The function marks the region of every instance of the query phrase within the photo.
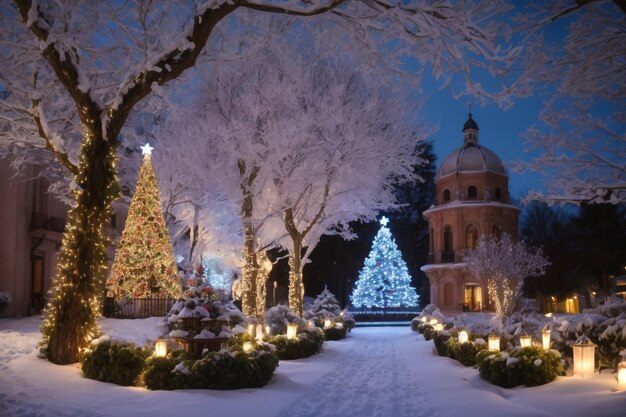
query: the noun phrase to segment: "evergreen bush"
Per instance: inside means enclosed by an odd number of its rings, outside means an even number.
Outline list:
[[[322,350],[323,343],[325,339],[324,333],[321,329],[315,328],[316,329],[309,330],[299,333],[297,339],[289,339],[284,335],[280,335],[269,338],[266,342],[275,346],[275,352],[280,360],[290,360],[308,357],[318,353]]]
[[[329,328],[326,328],[322,331],[324,331],[325,339],[328,340],[334,341],[341,340],[345,338],[347,333],[347,328],[345,327],[340,327],[334,326]]]
[[[545,384],[552,381],[556,376],[564,374],[560,353],[553,350],[547,351],[537,347],[514,348],[510,354],[506,352],[500,352],[482,351],[478,353],[477,360],[480,376],[494,384],[507,388],[514,387],[518,385],[535,386]]]
[[[109,382],[120,385],[127,386],[133,385],[143,368],[145,360],[152,353],[147,349],[142,349],[131,343],[107,340],[99,342],[92,350],[88,350],[83,353],[80,358],[83,372],[85,377],[104,382]]]

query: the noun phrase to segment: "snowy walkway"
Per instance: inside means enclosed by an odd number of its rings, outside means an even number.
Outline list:
[[[204,416],[246,417],[454,417],[462,416],[499,417],[562,417],[623,417],[626,413],[626,392],[616,392],[614,375],[607,374],[597,375],[587,380],[564,377],[543,387],[506,390],[481,381],[475,369],[462,367],[458,362],[434,355],[432,342],[427,342],[406,327],[381,327],[357,328],[343,341],[326,343],[322,353],[311,358],[294,361],[282,361],[269,385],[263,388],[232,391],[193,390],[169,392],[122,387],[85,379],[76,365],[58,366],[37,359],[33,350],[39,336],[37,319],[30,318],[21,320],[0,320],[0,417],[48,416],[52,417],[115,416],[149,417]],[[140,320],[105,320],[102,325],[107,333],[118,338],[130,338],[138,342],[158,335],[157,321],[153,319]]]

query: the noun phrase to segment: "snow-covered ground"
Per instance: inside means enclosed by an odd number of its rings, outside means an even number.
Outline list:
[[[464,367],[455,361],[433,354],[433,345],[406,327],[383,327],[357,328],[343,341],[326,343],[323,353],[307,359],[294,361],[281,361],[273,380],[265,388],[231,391],[190,390],[167,392],[134,387],[122,387],[83,378],[77,365],[57,366],[36,358],[35,347],[39,338],[39,318],[27,318],[14,320],[0,319],[0,416],[118,416],[189,416],[193,415],[281,417],[314,416],[369,417],[520,416],[588,416],[599,417],[626,416],[626,392],[618,392],[614,374],[606,373],[587,379],[561,377],[544,387],[503,389],[481,381],[475,369]],[[104,319],[101,324],[107,334],[141,343],[160,334],[159,319],[131,320]]]

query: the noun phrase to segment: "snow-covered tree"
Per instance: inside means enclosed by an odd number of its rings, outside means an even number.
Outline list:
[[[241,28],[236,20],[217,27],[227,17],[234,17],[236,11],[272,12],[297,16],[312,16],[340,9],[334,17],[359,38],[354,44],[378,48],[391,67],[401,68],[406,53],[432,63],[436,76],[455,72],[471,84],[470,63],[488,66],[507,65],[517,52],[501,47],[496,38],[503,27],[493,18],[509,8],[505,3],[490,1],[430,4],[332,0],[311,3],[297,0],[275,1],[236,0],[231,2],[217,1],[148,1],[118,2],[14,0],[2,3],[0,13],[0,82],[5,90],[2,101],[2,153],[11,155],[15,167],[28,163],[41,163],[47,168],[42,171],[73,185],[70,195],[73,205],[69,215],[52,296],[49,302],[43,327],[42,353],[53,363],[69,363],[77,360],[79,351],[98,331],[96,322],[106,270],[106,246],[105,225],[111,217],[111,205],[119,193],[115,169],[121,135],[133,110],[152,93],[196,64],[208,40],[212,37],[219,49],[239,50],[256,39],[257,32],[240,42],[228,43],[232,39],[224,31]],[[413,42],[421,42],[421,47],[414,47]],[[469,58],[484,57],[484,62]]]
[[[363,268],[360,273],[350,300],[355,307],[387,307],[418,306],[419,298],[414,288],[410,286],[411,280],[407,267],[387,225],[388,219],[384,217],[380,221],[381,227],[374,240],[371,252],[366,260]]]
[[[510,95],[548,94],[538,123],[530,127],[523,137],[527,147],[536,156],[530,161],[519,161],[515,169],[521,172],[528,170],[542,173],[546,179],[547,193],[532,192],[527,199],[540,199],[552,202],[622,203],[626,201],[626,107],[626,78],[624,74],[624,59],[626,55],[626,4],[622,1],[586,1],[561,0],[548,2],[540,1],[529,2],[518,18],[525,46],[521,66],[524,70],[516,74],[516,81],[502,93]],[[553,30],[567,30],[565,38],[554,36]]]
[[[515,242],[509,234],[503,233],[499,240],[494,234],[487,237],[481,236],[478,241],[475,249],[467,250],[464,260],[471,273],[487,282],[488,296],[498,317],[509,317],[514,311],[516,304],[522,293],[522,289],[525,279],[532,276],[542,276],[550,263],[543,255],[541,249],[531,249],[523,242]]]

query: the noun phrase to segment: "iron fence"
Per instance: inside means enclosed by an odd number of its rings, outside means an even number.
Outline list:
[[[154,317],[161,317],[166,315],[177,300],[176,299],[150,298],[122,299],[118,300],[108,297],[106,297],[103,307],[103,316],[109,318],[117,318],[132,319]]]
[[[357,322],[378,321],[405,321],[410,320],[417,316],[420,312],[419,308],[415,306],[411,307],[388,307],[384,308],[366,307],[358,307],[360,308],[353,307],[349,309],[350,314],[354,317]]]

